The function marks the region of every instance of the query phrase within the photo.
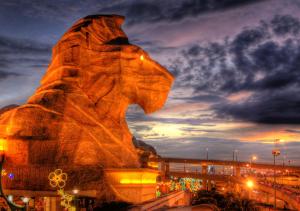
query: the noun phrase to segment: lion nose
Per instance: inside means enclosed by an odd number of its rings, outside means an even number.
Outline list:
[[[168,70],[158,63],[154,61],[153,60],[155,67],[155,69],[160,72],[169,80],[171,81],[169,82],[173,82],[174,81],[174,77]]]

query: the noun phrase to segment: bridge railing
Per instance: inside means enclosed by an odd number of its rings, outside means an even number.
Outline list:
[[[300,191],[295,190],[290,188],[289,187],[284,185],[276,184],[275,186],[277,191],[280,191],[285,194],[297,201],[299,204],[300,202]],[[258,183],[261,185],[267,186],[267,187],[275,189],[274,188],[274,184],[271,182],[259,181]]]

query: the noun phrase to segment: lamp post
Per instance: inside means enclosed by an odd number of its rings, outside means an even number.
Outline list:
[[[252,156],[250,160],[250,172],[252,175],[252,162],[253,164],[256,159],[257,161],[257,156],[256,155],[252,155]]]
[[[246,181],[246,185],[248,188],[248,196],[249,200],[251,197],[251,193],[254,186],[254,184],[253,180],[249,179]]]
[[[206,148],[206,159],[208,162],[208,148]]]
[[[237,163],[238,161],[238,154],[239,150],[235,150],[235,159]]]
[[[234,150],[233,151],[233,164],[237,164],[235,165],[237,168],[238,163],[237,165],[238,159],[238,150],[236,149]],[[234,167],[233,169],[233,176],[234,174]]]
[[[2,185],[2,175],[3,165],[5,161],[5,141],[4,139],[0,139],[0,197],[2,197],[8,205],[9,207],[12,211],[21,210],[25,211],[27,207],[15,204],[11,199],[10,201],[4,193]]]
[[[276,210],[276,156],[279,156],[280,155],[280,151],[277,147],[277,150],[275,147],[272,151],[273,159],[274,169],[273,167],[274,185],[273,183],[274,189],[274,210]],[[277,145],[275,144],[281,140],[277,139],[274,142],[274,147]]]

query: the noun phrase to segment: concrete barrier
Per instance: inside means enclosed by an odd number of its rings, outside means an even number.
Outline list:
[[[157,198],[153,200],[150,200],[141,204],[133,206],[130,210],[133,211],[149,211],[156,210],[160,208],[167,208],[177,206],[187,206],[190,204],[190,200],[191,198],[190,193],[183,191],[177,191],[179,192],[174,192],[164,196]]]

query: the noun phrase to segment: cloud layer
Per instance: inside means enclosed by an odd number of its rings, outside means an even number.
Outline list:
[[[272,124],[300,124],[300,95],[297,95],[300,89],[300,42],[299,38],[300,26],[300,22],[298,18],[288,15],[281,16],[277,15],[269,22],[261,22],[257,26],[245,29],[232,38],[228,38],[222,42],[208,43],[197,43],[182,51],[182,57],[174,61],[173,66],[177,61],[178,66],[172,69],[178,77],[180,82],[177,87],[192,87],[193,91],[193,96],[189,99],[195,101],[207,101],[213,103],[212,107],[220,118],[231,118],[244,120],[252,122]],[[242,93],[252,93],[244,99],[235,101],[230,100],[230,96]],[[177,60],[182,60],[179,64]]]

